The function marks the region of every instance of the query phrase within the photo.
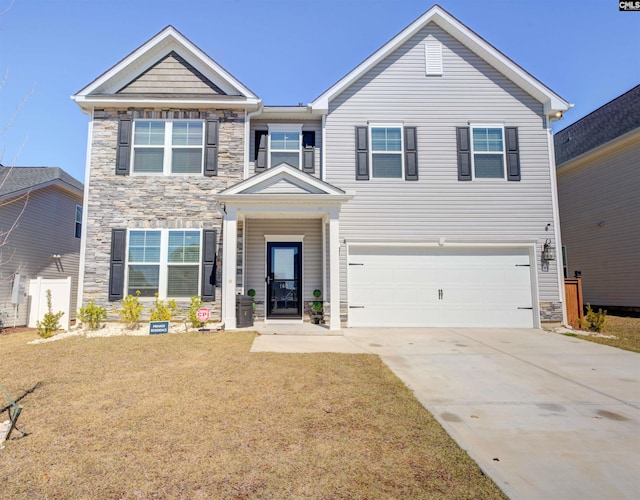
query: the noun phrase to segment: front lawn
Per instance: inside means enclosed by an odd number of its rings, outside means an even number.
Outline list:
[[[24,408],[17,426],[29,435],[6,442],[0,453],[0,498],[479,498],[505,498],[500,490],[489,480],[380,360],[374,355],[249,353],[254,334],[246,333],[175,334],[139,337],[71,338],[32,346],[26,342],[37,337],[32,331],[0,336],[0,383],[15,399],[33,389],[19,402]],[[0,410],[6,406],[0,392]],[[7,411],[0,415],[0,422],[7,419]]]
[[[634,317],[628,317],[611,315],[607,315],[604,329],[602,336],[592,335],[576,335],[580,338],[594,342],[608,345],[622,349],[636,352],[640,352],[640,318]]]

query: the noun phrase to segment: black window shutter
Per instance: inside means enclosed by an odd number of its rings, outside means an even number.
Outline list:
[[[119,120],[117,141],[116,162],[116,169],[115,171],[116,175],[129,175],[130,169],[131,143],[132,121],[130,118],[123,118]]]
[[[315,131],[303,131],[302,134],[302,170],[307,173],[312,174],[315,172]]]
[[[506,145],[507,173],[508,181],[520,181],[521,179],[519,156],[518,133],[518,127],[505,127]]]
[[[218,119],[210,119],[206,121],[205,142],[205,149],[204,172],[204,176],[217,176],[218,172],[218,146],[219,124]]]
[[[457,141],[457,152],[458,174],[458,181],[468,181],[472,180],[471,169],[470,134],[469,127],[457,127],[456,131]]]
[[[255,158],[256,156],[255,165],[255,172],[261,172],[267,169],[267,155],[268,133],[267,131],[255,131],[255,145],[256,151]]]
[[[417,131],[416,127],[405,127],[404,131],[405,137],[405,180],[414,181],[418,180],[417,148]]]
[[[368,151],[368,127],[355,127],[356,143],[356,180],[369,180]]]
[[[126,229],[112,229],[110,264],[109,286],[108,301],[115,301],[123,299],[124,295],[125,255],[126,257]]]
[[[217,234],[216,230],[203,230],[202,266],[201,293],[201,299],[204,301],[215,301],[215,282],[216,268],[215,264],[216,258],[216,240]]]

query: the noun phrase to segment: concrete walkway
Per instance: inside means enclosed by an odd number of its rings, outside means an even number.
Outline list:
[[[336,352],[345,352],[349,343],[359,352],[377,353],[394,373],[412,389],[420,402],[433,414],[456,441],[503,490],[510,498],[606,499],[640,497],[640,355],[540,330],[516,329],[346,329],[343,337],[307,338],[317,353],[334,348]],[[279,334],[257,337],[254,347],[282,352],[308,352],[301,335],[285,342]]]

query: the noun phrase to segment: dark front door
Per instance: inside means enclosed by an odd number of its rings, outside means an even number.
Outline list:
[[[267,242],[267,318],[301,318],[301,262],[302,244],[298,242]]]

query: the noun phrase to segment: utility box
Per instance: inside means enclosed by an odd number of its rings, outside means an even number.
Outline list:
[[[249,296],[245,295],[236,295],[236,328],[253,327],[253,298]]]

